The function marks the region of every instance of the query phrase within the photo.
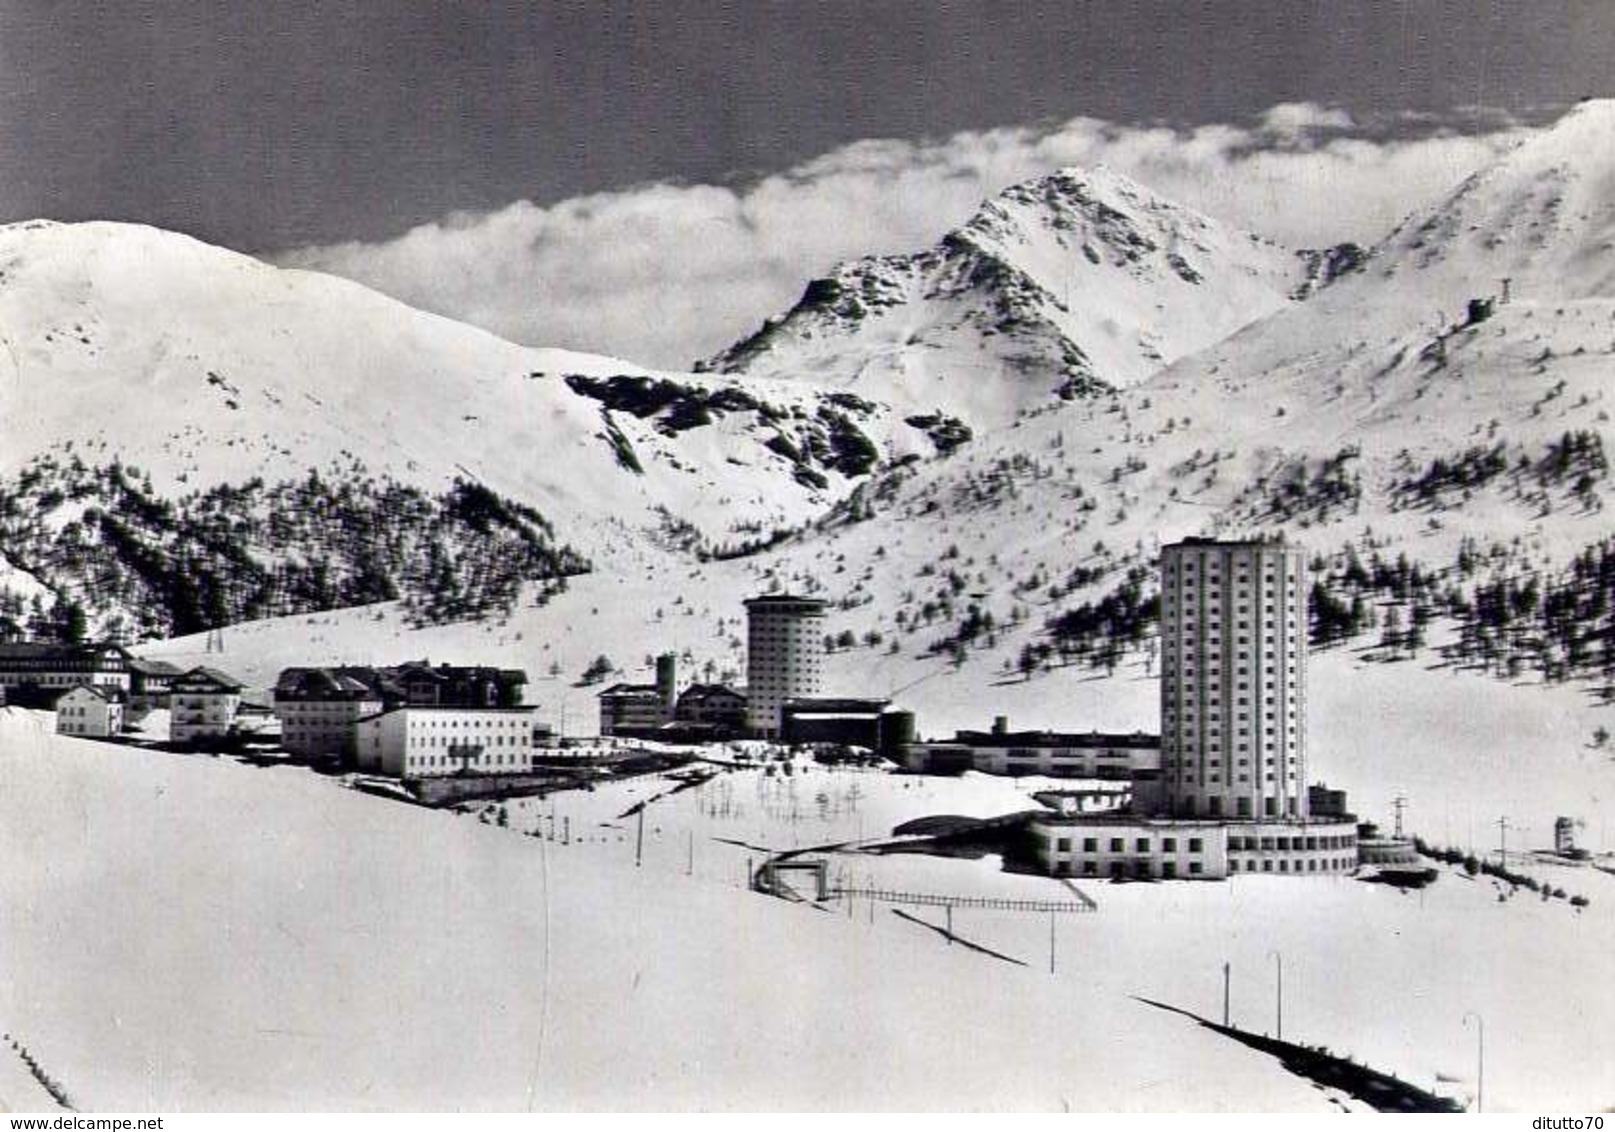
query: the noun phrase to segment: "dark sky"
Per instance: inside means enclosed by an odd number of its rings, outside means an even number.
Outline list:
[[[815,0],[640,3],[269,2],[0,0],[0,220],[113,218],[151,222],[245,250],[267,251],[310,242],[382,238],[458,209],[484,211],[524,197],[542,203],[656,179],[719,181],[779,170],[859,137],[935,137],[964,129],[1089,117],[1184,124],[1247,120],[1279,100],[1343,105],[1361,120],[1413,109],[1443,115],[1473,104],[1530,117],[1608,88],[1615,47],[1615,3],[1348,2],[968,3]]]

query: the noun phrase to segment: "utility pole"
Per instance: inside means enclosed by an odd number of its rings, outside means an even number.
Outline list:
[[[644,809],[642,805],[637,814],[636,838],[635,847],[635,860],[636,868],[641,866],[642,861]]]
[[[687,876],[693,876],[693,828],[688,833],[688,837]]]
[[[1052,909],[1049,914],[1049,927],[1050,931],[1049,940],[1049,970],[1052,976],[1056,970],[1056,916]]]
[[[1467,1028],[1469,1020],[1472,1016],[1477,1024],[1478,1033],[1477,1038],[1477,1112],[1484,1113],[1484,1020],[1476,1011],[1466,1011],[1463,1020],[1463,1025]]]
[[[1499,848],[1499,866],[1506,869],[1506,833],[1509,827],[1506,816],[1500,816],[1497,822],[1500,837]]]
[[[1224,986],[1223,1005],[1223,1025],[1226,1029],[1231,1027],[1230,1018],[1230,963],[1226,960],[1223,965]]]
[[[953,909],[951,903],[945,906],[946,910],[946,927],[948,943],[950,947],[953,941]]]
[[[1276,948],[1268,952],[1276,961],[1277,966],[1276,989],[1276,1038],[1282,1042],[1283,1002],[1283,976],[1282,955]]]

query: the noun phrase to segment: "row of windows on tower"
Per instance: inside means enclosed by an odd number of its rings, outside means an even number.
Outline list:
[[[1202,623],[1214,627],[1224,620],[1236,617],[1247,618],[1252,614],[1251,606],[1244,604],[1237,605],[1231,610],[1210,606],[1203,611],[1191,602],[1181,610],[1168,594],[1168,599],[1162,607],[1169,622],[1178,619],[1186,628],[1192,628]],[[1269,620],[1276,620],[1281,612],[1271,600],[1259,607],[1260,611],[1267,614]],[[1293,623],[1300,620],[1300,608],[1293,605],[1282,611]]]
[[[1182,641],[1181,650],[1185,657],[1191,657],[1197,653],[1208,653],[1222,648],[1225,639],[1216,630],[1208,634],[1199,636],[1194,641]],[[1227,642],[1241,647],[1236,650],[1235,658],[1241,660],[1251,660],[1254,654],[1250,647],[1251,641],[1247,630],[1241,630],[1239,635],[1229,637]],[[1289,647],[1289,655],[1293,656],[1299,647],[1300,633],[1293,628],[1284,633],[1285,642]],[[1279,642],[1274,632],[1264,634],[1263,642],[1268,650],[1264,659],[1271,663],[1271,654]],[[1178,652],[1169,642],[1166,654],[1170,659]],[[1208,660],[1218,658],[1208,656]]]
[[[1247,579],[1255,565],[1249,560],[1238,560],[1228,563],[1213,560],[1204,563],[1204,576],[1214,580],[1225,568],[1241,580]],[[1277,561],[1267,561],[1261,572],[1266,579],[1272,580],[1280,574],[1281,566]],[[1192,558],[1179,559],[1184,574],[1196,573],[1197,567],[1196,560]],[[1173,574],[1175,563],[1169,558],[1164,564],[1165,574]],[[1284,569],[1283,574],[1287,577],[1292,577],[1290,569]]]
[[[1167,731],[1179,730],[1183,735],[1192,733],[1194,725],[1197,721],[1195,714],[1192,709],[1184,712],[1181,717],[1173,713],[1167,713],[1163,718]],[[1248,713],[1239,713],[1233,732],[1237,737],[1248,738],[1255,730],[1259,730],[1265,737],[1275,737],[1278,733],[1278,729],[1269,716],[1269,722],[1261,729],[1254,729],[1248,724]],[[1211,727],[1220,727],[1222,723],[1221,717],[1214,713],[1208,713],[1202,721]],[[1287,718],[1287,731],[1292,737],[1296,732],[1296,722],[1293,714]]]
[[[1180,710],[1185,721],[1193,722],[1196,714],[1197,698],[1191,695],[1180,701],[1175,691],[1169,692],[1163,707],[1163,720],[1169,723],[1178,718]],[[1207,722],[1218,723],[1222,722],[1221,705],[1215,702],[1205,707],[1205,718]],[[1298,716],[1298,710],[1294,702],[1284,706],[1285,719],[1293,726]],[[1261,713],[1268,727],[1272,727],[1277,717],[1273,709]],[[1249,718],[1250,712],[1230,712],[1230,718],[1244,724]],[[1240,698],[1239,705],[1244,707],[1246,698]]]
[[[1177,757],[1169,753],[1165,761],[1165,766],[1168,771],[1186,769],[1192,771],[1198,760],[1192,757]],[[1296,761],[1293,757],[1277,758],[1270,754],[1262,761],[1267,769],[1275,768],[1281,765],[1290,765]],[[1206,761],[1209,768],[1220,769],[1222,765],[1220,758],[1214,755]],[[1251,761],[1244,757],[1237,759],[1236,767],[1248,767]]]
[[[1212,795],[1203,799],[1193,794],[1184,794],[1179,798],[1177,807],[1180,813],[1189,816],[1195,816],[1199,811],[1213,818],[1225,816],[1222,795]],[[1263,817],[1275,817],[1283,815],[1294,816],[1298,813],[1297,800],[1293,797],[1277,798],[1266,795],[1262,800]],[[1247,818],[1252,816],[1252,800],[1247,796],[1239,796],[1234,799],[1236,817]]]

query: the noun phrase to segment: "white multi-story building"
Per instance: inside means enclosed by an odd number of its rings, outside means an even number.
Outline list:
[[[123,693],[116,688],[84,683],[76,686],[57,698],[55,707],[58,734],[85,737],[115,737],[122,732],[124,717]]]
[[[203,666],[192,669],[173,679],[170,684],[171,742],[185,744],[227,738],[234,731],[243,685],[230,676],[213,668]]]
[[[753,597],[745,602],[748,615],[747,687],[747,725],[759,737],[772,738],[779,736],[782,724],[781,708],[786,700],[816,698],[821,694],[824,649],[823,632],[826,603],[819,599],[780,594]]]
[[[1308,814],[1305,718],[1307,606],[1304,551],[1285,542],[1189,540],[1163,547],[1161,622],[1162,805],[1172,817],[1248,820],[1305,820]]]
[[[534,708],[405,705],[361,719],[355,724],[355,744],[358,770],[404,778],[438,777],[459,773],[478,774],[520,773],[533,769]]]

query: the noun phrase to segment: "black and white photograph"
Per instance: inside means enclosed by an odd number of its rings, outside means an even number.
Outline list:
[[[217,1114],[682,1113],[1516,1114],[1511,1126],[1600,1128],[1615,1094],[1615,6],[1601,0],[597,0],[127,0],[0,0],[0,1108],[90,1130],[75,1114],[128,1114],[127,1132]]]

